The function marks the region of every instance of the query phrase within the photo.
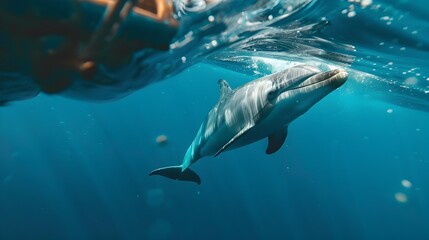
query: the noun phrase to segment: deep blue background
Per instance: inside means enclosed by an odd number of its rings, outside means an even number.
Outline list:
[[[173,79],[152,85],[122,100],[106,103],[80,102],[57,97],[41,96],[29,101],[17,102],[0,110],[0,239],[265,239],[429,239],[429,114],[396,106],[371,99],[353,88],[353,78],[344,86],[327,97],[291,125],[285,146],[274,155],[265,155],[266,140],[221,155],[216,158],[203,158],[192,167],[202,176],[202,185],[174,181],[156,176],[149,177],[148,173],[155,168],[179,163],[205,115],[216,102],[219,94],[217,80],[224,77],[235,87],[252,78],[207,65],[196,65]],[[156,145],[155,138],[160,134],[167,134],[169,141],[166,146]],[[394,194],[401,191],[409,197],[406,203],[396,202]],[[411,181],[412,187],[408,189],[400,185],[403,178]]]

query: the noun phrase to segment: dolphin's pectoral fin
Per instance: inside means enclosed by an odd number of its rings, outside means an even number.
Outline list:
[[[218,150],[214,156],[216,157],[217,156],[233,143],[238,139],[241,137],[249,130],[255,125],[253,124],[251,124],[245,127],[231,139],[219,150]]]
[[[195,173],[192,169],[188,168],[183,171],[182,170],[182,166],[169,166],[171,167],[166,167],[157,169],[153,171],[149,174],[150,176],[154,175],[158,175],[166,177],[171,179],[185,181],[189,181],[194,182],[200,185],[201,184],[201,180],[197,173]]]
[[[287,128],[283,131],[279,132],[275,134],[270,135],[268,138],[268,145],[266,150],[266,154],[270,154],[274,153],[279,150],[285,141],[285,140],[287,136],[288,130]]]

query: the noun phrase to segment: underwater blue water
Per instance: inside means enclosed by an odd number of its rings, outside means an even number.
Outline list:
[[[334,91],[291,125],[286,145],[277,153],[269,156],[265,155],[266,140],[232,151],[223,153],[219,157],[202,159],[192,167],[202,176],[202,185],[185,182],[179,182],[147,174],[154,168],[179,163],[205,115],[218,98],[217,79],[223,76],[233,87],[248,81],[250,77],[207,65],[197,65],[175,78],[159,83],[121,100],[108,103],[87,103],[55,97],[41,96],[31,101],[20,102],[11,107],[1,109],[0,162],[0,239],[305,239],[426,239],[429,235],[429,149],[427,145],[429,137],[429,115],[425,112],[407,109],[347,92],[344,87]],[[160,134],[165,134],[169,141],[166,145],[156,145],[155,138]],[[397,202],[394,195],[399,192],[407,196],[408,202]],[[405,178],[413,184],[409,189],[400,184]],[[203,74],[206,81],[200,81]]]
[[[30,100],[15,102],[9,106],[0,108],[0,239],[283,239],[429,239],[429,87],[428,57],[429,9],[423,2],[405,1],[374,1],[367,7],[345,1],[261,1],[261,5],[236,0],[235,7],[244,3],[245,15],[239,7],[229,11],[211,10],[216,19],[223,15],[227,26],[196,32],[194,41],[200,43],[173,51],[179,63],[183,54],[188,62],[174,71],[176,75],[140,90],[122,99],[109,102],[85,102],[42,94]],[[149,177],[148,173],[158,167],[179,164],[206,114],[219,98],[217,80],[222,77],[235,87],[261,76],[303,62],[324,67],[342,67],[350,73],[349,82],[329,95],[291,125],[285,146],[273,155],[265,155],[266,140],[210,158],[203,158],[192,167],[202,178],[202,185],[174,181],[156,176]],[[157,144],[155,138],[162,134],[168,136],[168,144]],[[288,15],[286,7],[294,5],[298,10]],[[241,17],[255,24],[237,24]],[[355,14],[348,15],[354,5]],[[207,24],[201,21],[191,26]],[[169,73],[156,73],[166,77]]]

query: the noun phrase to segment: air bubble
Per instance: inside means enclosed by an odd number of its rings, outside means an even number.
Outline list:
[[[361,2],[361,6],[363,7],[366,7],[372,4],[372,0],[362,0]]]
[[[167,136],[162,134],[162,135],[157,136],[155,140],[158,145],[166,145],[168,142],[168,138]]]
[[[407,195],[401,192],[396,192],[394,196],[396,201],[400,203],[404,203],[408,202],[408,198]]]
[[[354,11],[349,12],[347,15],[350,19],[351,18],[356,16],[356,12]]]
[[[405,86],[406,85],[413,85],[417,84],[418,80],[418,79],[414,77],[410,77],[408,78],[404,81]]]
[[[408,180],[407,179],[403,179],[401,182],[402,186],[406,188],[411,188],[412,187],[412,183]]]
[[[388,16],[384,16],[380,18],[380,20],[389,22],[393,21],[393,18]]]

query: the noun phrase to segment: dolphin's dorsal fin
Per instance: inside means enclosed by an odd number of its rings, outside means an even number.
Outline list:
[[[220,89],[220,97],[219,99],[221,100],[230,95],[234,92],[233,91],[230,86],[228,82],[227,81],[223,79],[219,79],[218,82]]]
[[[241,137],[249,130],[254,126],[254,124],[250,124],[245,127],[238,133],[232,138],[219,150],[218,150],[214,156],[216,157],[217,156],[233,143],[235,141]]]
[[[288,132],[288,128],[286,127],[285,129],[272,135],[268,136],[268,145],[266,150],[266,154],[270,154],[274,153],[279,150],[285,141]]]

